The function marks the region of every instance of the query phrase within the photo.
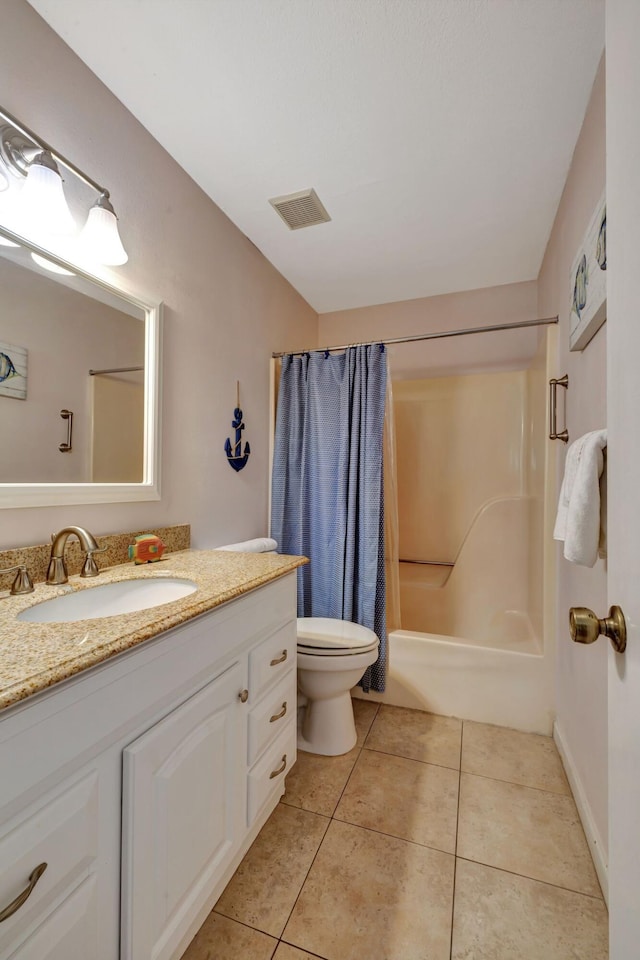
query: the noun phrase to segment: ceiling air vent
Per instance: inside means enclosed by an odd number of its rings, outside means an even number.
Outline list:
[[[291,230],[295,230],[330,221],[330,217],[317,195],[314,189],[310,189],[270,199],[269,202]]]

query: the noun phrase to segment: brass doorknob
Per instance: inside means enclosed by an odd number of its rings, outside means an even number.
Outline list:
[[[601,635],[608,637],[617,653],[623,653],[626,647],[626,625],[623,613],[619,606],[611,606],[608,618],[600,619],[588,608],[576,607],[570,608],[569,621],[571,637],[574,642],[588,644],[592,643]]]

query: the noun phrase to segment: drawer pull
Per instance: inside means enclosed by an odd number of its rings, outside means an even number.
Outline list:
[[[287,764],[287,757],[284,753],[280,767],[273,771],[269,775],[269,779],[273,779],[283,773],[286,768]]]
[[[247,689],[243,689],[238,695],[239,698],[242,703],[245,703],[248,699],[249,695],[249,691]]]
[[[4,921],[17,912],[30,896],[38,881],[46,869],[48,864],[45,861],[36,867],[32,872],[29,878],[29,885],[18,896],[14,901],[7,906],[4,910],[0,911],[0,922]]]
[[[287,703],[285,700],[282,705],[281,711],[274,715],[270,717],[270,723],[275,722],[285,716],[287,709]]]
[[[275,666],[285,661],[286,661],[288,653],[287,649],[285,649],[280,657],[270,660],[270,666]]]

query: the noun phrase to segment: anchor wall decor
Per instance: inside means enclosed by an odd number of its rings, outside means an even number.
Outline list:
[[[229,464],[234,470],[239,471],[244,468],[248,460],[250,453],[250,447],[249,442],[245,442],[243,454],[242,449],[241,435],[246,426],[242,423],[243,414],[239,402],[239,381],[236,382],[236,407],[233,414],[232,426],[235,430],[235,441],[233,445],[229,437],[225,443],[225,450]]]

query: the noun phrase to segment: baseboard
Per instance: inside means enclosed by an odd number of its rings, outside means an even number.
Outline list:
[[[608,906],[608,865],[605,854],[605,848],[593,817],[589,803],[570,751],[556,719],[553,730],[553,737],[559,752],[570,785],[592,857],[605,902]]]

